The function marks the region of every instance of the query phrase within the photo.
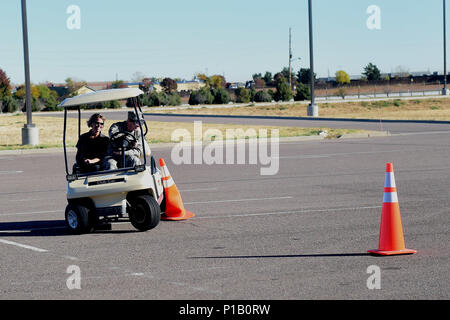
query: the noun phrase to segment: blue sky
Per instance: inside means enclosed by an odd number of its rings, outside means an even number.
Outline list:
[[[288,31],[292,28],[292,45],[294,58],[301,57],[292,64],[295,71],[302,67],[309,67],[307,0],[235,0],[219,1],[195,0],[191,1],[113,0],[27,0],[31,79],[35,83],[47,81],[62,82],[68,77],[89,81],[126,80],[130,80],[133,74],[138,71],[148,76],[192,79],[195,73],[222,74],[229,81],[246,81],[255,73],[269,71],[275,74],[288,64]],[[315,71],[320,76],[334,75],[337,70],[344,70],[351,75],[361,74],[365,65],[372,61],[384,72],[393,72],[399,65],[410,71],[443,71],[442,18],[442,0],[313,0]],[[0,5],[0,66],[15,83],[23,83],[24,77],[20,0],[1,0]],[[365,10],[371,5],[377,5],[381,11],[381,30],[369,30],[365,24],[369,16]],[[65,24],[70,15],[65,12],[71,4],[80,7],[80,29],[69,30]]]

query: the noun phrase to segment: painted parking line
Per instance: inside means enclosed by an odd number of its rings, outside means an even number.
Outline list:
[[[217,188],[197,188],[195,189],[180,189],[179,192],[187,192],[204,191],[217,191]]]
[[[32,246],[23,244],[16,242],[11,241],[2,239],[0,239],[0,243],[11,245],[19,247],[41,253],[48,252],[48,250],[47,250]]]
[[[410,150],[381,150],[377,151],[369,151],[347,152],[339,153],[319,154],[315,155],[313,154],[285,156],[279,156],[278,159],[301,159],[322,158],[327,158],[337,156],[359,155],[370,154],[389,153],[410,152],[412,151]]]
[[[0,217],[5,216],[23,215],[27,215],[42,214],[57,213],[61,213],[64,211],[60,210],[54,210],[50,211],[44,211],[26,212],[8,213],[0,214]]]
[[[46,200],[44,201],[51,200],[57,200],[61,198],[35,198],[33,199],[13,199],[7,200],[5,201],[12,202],[20,202],[37,201],[41,201]]]
[[[13,170],[11,171],[0,171],[0,175],[5,174],[19,174],[25,172],[23,171]]]
[[[197,216],[191,219],[217,219],[226,218],[243,217],[266,216],[275,215],[298,214],[308,213],[323,212],[347,211],[353,210],[357,210],[378,209],[383,207],[378,205],[379,206],[364,206],[360,207],[340,208],[317,209],[303,210],[284,211],[270,212],[255,213],[239,214],[226,215],[216,216]]]
[[[236,202],[256,201],[270,200],[274,200],[289,199],[294,198],[291,196],[285,196],[285,197],[259,198],[238,199],[222,200],[201,201],[195,202],[187,202],[183,204],[197,204],[216,203]]]

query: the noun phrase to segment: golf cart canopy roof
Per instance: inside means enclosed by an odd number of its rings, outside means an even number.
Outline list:
[[[59,104],[60,107],[64,107],[66,108],[81,105],[102,102],[116,100],[121,100],[136,97],[144,93],[139,88],[121,88],[119,89],[114,89],[102,90],[90,93],[75,96],[71,98],[67,98]]]

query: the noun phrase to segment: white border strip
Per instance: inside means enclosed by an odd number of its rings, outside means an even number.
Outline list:
[[[27,245],[15,242],[2,239],[0,239],[0,243],[9,244],[7,245],[12,245],[23,248],[38,252],[42,253],[47,252],[49,251],[44,249],[43,249]]]

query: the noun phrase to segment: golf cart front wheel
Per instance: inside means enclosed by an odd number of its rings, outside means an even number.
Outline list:
[[[92,224],[89,218],[89,209],[81,205],[75,204],[68,204],[65,211],[65,218],[66,224],[69,229],[71,233],[76,234],[89,233],[92,229]]]
[[[140,195],[130,200],[129,216],[131,224],[137,229],[141,231],[146,231],[151,229],[155,227],[159,224],[161,212],[159,205],[156,200],[152,197],[148,195]]]

